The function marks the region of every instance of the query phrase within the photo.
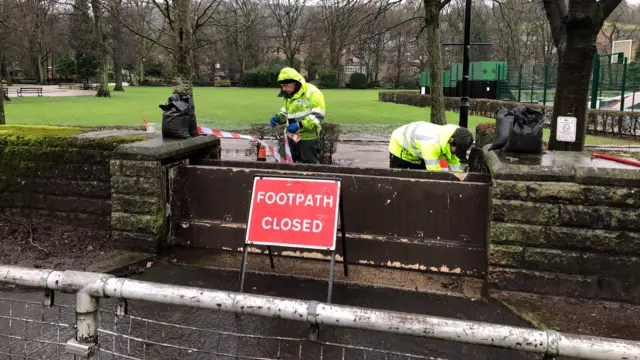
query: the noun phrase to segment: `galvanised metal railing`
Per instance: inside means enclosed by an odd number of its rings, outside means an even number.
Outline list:
[[[178,305],[309,323],[313,329],[323,325],[444,340],[511,349],[541,354],[551,357],[558,356],[597,360],[622,359],[640,359],[640,342],[567,334],[549,330],[539,330],[480,322],[466,321],[430,316],[321,303],[314,301],[307,301],[156,283],[116,277],[107,274],[73,271],[60,271],[0,265],[0,282],[49,290],[47,297],[53,302],[53,291],[75,294],[75,337],[66,342],[65,351],[79,358],[96,359],[100,345],[99,334],[99,299],[104,298],[123,299],[118,307],[117,316],[126,313],[126,300],[138,300],[165,304]]]

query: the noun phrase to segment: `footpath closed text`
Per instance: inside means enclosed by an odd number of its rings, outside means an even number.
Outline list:
[[[288,192],[277,192],[257,191],[255,205],[266,204],[275,210],[276,206],[301,209],[310,208],[334,208],[335,199],[334,195],[307,194]],[[277,230],[298,232],[317,233],[321,232],[323,228],[323,222],[317,219],[307,219],[296,217],[289,217],[265,215],[261,221],[261,227],[266,230]],[[305,213],[305,211],[301,211],[298,213]]]

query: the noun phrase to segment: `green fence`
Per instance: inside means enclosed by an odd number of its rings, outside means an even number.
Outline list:
[[[589,107],[594,108],[605,108],[615,110],[640,110],[640,64],[633,63],[627,64],[626,60],[622,63],[606,61],[595,64],[591,78],[589,94]],[[533,65],[507,65],[499,69],[501,73],[506,72],[506,80],[498,81],[497,90],[497,99],[501,100],[548,105],[552,105],[555,94],[557,78],[557,65],[535,64]]]

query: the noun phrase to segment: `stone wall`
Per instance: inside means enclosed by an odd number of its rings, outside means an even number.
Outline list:
[[[549,152],[541,157],[504,154],[487,150],[485,146],[484,153],[493,178],[492,207],[490,234],[488,284],[492,291],[513,291],[640,303],[640,170],[602,160],[590,160],[587,153],[559,153]]]
[[[141,140],[145,137],[138,136],[123,136],[104,138],[94,138],[82,137],[82,130],[78,128],[40,127],[7,127],[0,127],[0,211],[7,218],[34,223],[58,224],[89,228],[99,231],[109,231],[111,211],[110,168],[109,164],[114,150],[124,143]]]
[[[111,162],[112,205],[111,224],[113,241],[119,248],[154,253],[163,249],[166,245],[168,230],[168,170],[172,167],[189,163],[189,159],[220,159],[219,139],[210,136],[178,141],[169,141],[159,138],[123,146],[117,149]]]
[[[114,247],[129,250],[155,252],[163,248],[167,232],[167,169],[195,158],[219,158],[219,140],[212,136],[200,137],[184,140],[163,140],[159,135],[153,136],[137,131],[111,131],[89,132],[80,128],[11,126],[1,126],[0,131],[0,219],[22,224],[42,224],[48,226],[61,225],[101,232],[110,237]]]

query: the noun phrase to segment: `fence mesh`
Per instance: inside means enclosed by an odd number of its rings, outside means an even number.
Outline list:
[[[99,330],[100,342],[100,359],[129,359],[133,360],[154,359],[184,359],[193,360],[216,359],[287,360],[315,359],[319,360],[358,359],[381,360],[413,360],[417,359],[444,360],[429,356],[377,349],[340,343],[312,341],[305,337],[283,337],[223,331],[160,321],[134,316],[119,316],[110,311],[102,310]]]
[[[375,341],[375,346],[363,346],[362,340],[368,335],[355,335],[347,331],[324,337],[327,341],[314,341],[309,339],[308,324],[274,319],[259,323],[256,317],[209,311],[194,308],[137,302],[128,308],[132,313],[118,314],[116,310],[119,302],[114,299],[102,299],[99,314],[98,332],[99,338],[98,359],[113,360],[155,360],[178,359],[192,360],[231,359],[274,360],[334,360],[355,359],[378,360],[415,360],[419,359],[444,360],[427,354],[431,349],[424,349],[421,345],[410,349],[394,346],[394,341]],[[0,360],[75,360],[74,356],[66,352],[65,347],[67,341],[76,337],[74,295],[57,293],[51,307],[44,291],[31,292],[10,292],[0,293]]]
[[[55,304],[48,306],[45,302],[44,292],[41,292],[39,301],[31,294],[25,294],[24,299],[9,298],[0,293],[0,359],[52,360],[65,359],[74,360],[73,356],[65,352],[65,342],[75,337],[75,307],[68,304]]]

